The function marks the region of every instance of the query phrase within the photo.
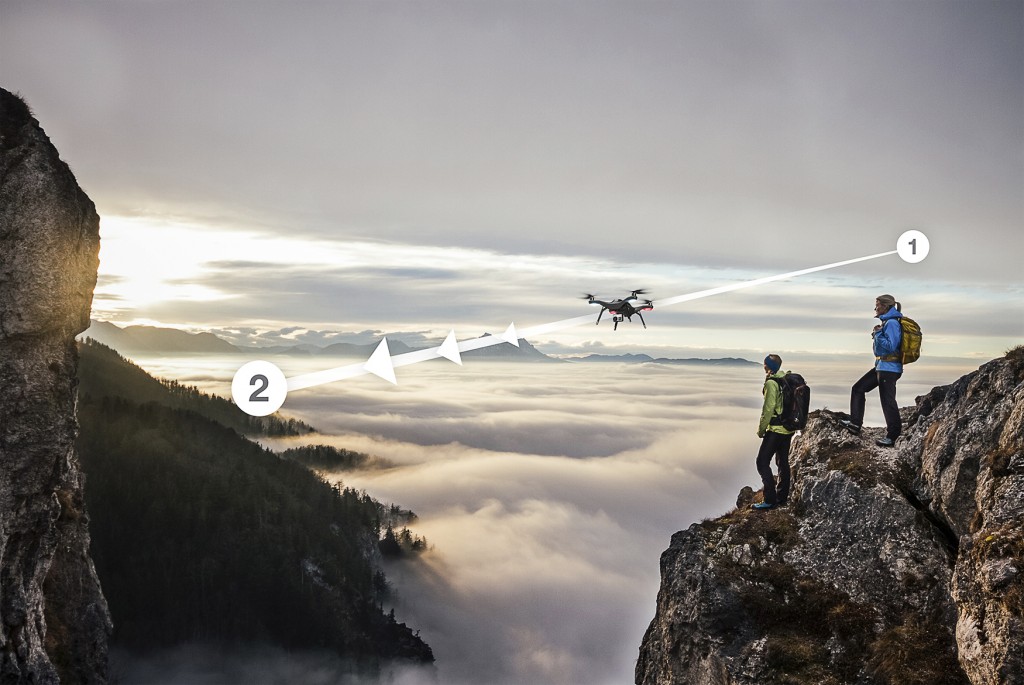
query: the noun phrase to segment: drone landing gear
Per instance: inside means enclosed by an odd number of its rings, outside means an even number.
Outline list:
[[[640,319],[643,325],[644,329],[646,329],[646,324],[643,317],[641,312],[637,311],[639,312],[636,312]]]

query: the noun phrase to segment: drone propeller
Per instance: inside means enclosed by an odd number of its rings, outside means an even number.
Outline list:
[[[632,295],[634,296],[638,295],[645,294],[648,292],[646,289],[637,289],[632,291]]]
[[[595,296],[591,294],[584,294],[581,298],[581,299],[588,300],[594,300]]]

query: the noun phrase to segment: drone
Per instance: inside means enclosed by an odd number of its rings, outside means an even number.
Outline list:
[[[606,310],[611,313],[614,324],[613,330],[617,330],[617,325],[624,320],[631,320],[632,315],[637,314],[646,330],[646,325],[641,312],[653,310],[653,301],[646,299],[639,299],[638,296],[647,292],[641,288],[633,291],[627,297],[610,301],[597,300],[593,294],[585,294],[582,299],[587,300],[589,304],[602,306],[597,318],[596,325],[600,323],[601,318]]]

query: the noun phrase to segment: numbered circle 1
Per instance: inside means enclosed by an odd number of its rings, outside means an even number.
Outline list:
[[[266,416],[278,410],[283,404],[287,395],[287,381],[282,371],[273,363],[265,361],[252,361],[242,366],[236,373],[232,382],[232,394],[235,404],[246,413],[253,416]]]
[[[916,263],[920,262],[926,258],[928,254],[930,245],[927,236],[921,232],[916,230],[905,231],[899,238],[897,245],[897,251],[900,257],[905,261],[909,263]]]

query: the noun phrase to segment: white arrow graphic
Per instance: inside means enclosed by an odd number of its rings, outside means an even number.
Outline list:
[[[462,362],[458,343],[456,339],[454,329],[452,329],[442,344],[438,349],[438,355],[447,359],[461,366]]]
[[[366,370],[392,383],[397,385],[397,379],[394,372],[394,367],[387,342],[387,337],[383,338],[378,346],[364,365]]]
[[[513,322],[501,335],[487,336],[457,342],[453,329],[439,347],[405,353],[394,357],[390,355],[385,337],[366,362],[293,377],[287,380],[287,390],[292,391],[371,373],[397,385],[394,368],[442,357],[461,365],[461,353],[504,343],[519,346],[519,339],[560,330],[593,321],[593,314],[576,317],[530,327],[517,332]],[[654,305],[658,308],[797,277],[803,275],[896,254],[896,250],[871,255],[704,290],[656,301]]]
[[[508,327],[502,335],[501,340],[519,347],[518,336],[513,322]]]

